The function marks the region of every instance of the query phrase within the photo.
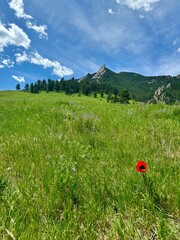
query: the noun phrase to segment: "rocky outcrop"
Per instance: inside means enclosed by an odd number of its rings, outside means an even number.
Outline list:
[[[84,77],[78,80],[78,82],[89,80],[89,79],[94,80],[101,79],[99,78],[104,77],[102,76],[106,73],[107,69],[104,64],[103,66],[99,68],[99,69],[96,73],[92,74],[89,74],[89,73]]]
[[[93,79],[98,79],[102,77],[107,70],[104,64],[101,68],[100,66],[100,68],[92,78]]]
[[[152,98],[148,103],[158,103],[156,104],[163,103],[169,103],[167,102],[169,99],[169,94],[167,94],[167,90],[170,89],[171,89],[171,83],[168,83],[165,87],[164,85],[158,88],[155,92]]]

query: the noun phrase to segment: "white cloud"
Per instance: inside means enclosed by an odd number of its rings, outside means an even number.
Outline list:
[[[4,56],[5,55],[0,55],[0,68],[2,68],[6,67],[10,68],[14,67],[14,62],[12,61],[11,60],[8,55]]]
[[[29,15],[27,15],[24,11],[24,5],[23,0],[11,0],[9,3],[9,7],[15,11],[15,15],[19,18],[29,19],[33,19],[33,17]]]
[[[144,19],[144,15],[141,15],[140,13],[139,17],[140,19]]]
[[[134,10],[144,9],[146,11],[151,11],[152,9],[152,4],[161,0],[117,0],[115,1],[119,4],[121,4],[125,5]]]
[[[113,9],[108,9],[108,11],[110,14],[114,14],[115,12],[114,13]]]
[[[178,48],[177,51],[178,52],[180,53],[180,48]]]
[[[47,27],[46,25],[42,25],[38,26],[34,24],[31,22],[27,22],[26,25],[28,28],[28,29],[32,29],[36,31],[39,35],[40,38],[46,38],[47,40],[48,34],[44,31],[46,31]]]
[[[22,53],[24,54],[19,53],[15,54],[16,58],[16,62],[20,64],[20,63],[25,62],[29,62],[29,58],[27,54],[24,52]]]
[[[21,82],[25,82],[25,80],[23,76],[19,77],[21,76],[17,76],[13,75],[12,78],[21,83]]]
[[[14,66],[14,62],[9,59],[4,59],[2,62],[3,65],[8,67],[9,68],[15,67]]]
[[[9,45],[21,46],[25,48],[26,49],[28,49],[30,45],[31,40],[30,40],[25,32],[20,28],[17,25],[13,24],[9,24],[10,26],[11,27],[7,28],[0,22],[0,40],[1,38],[0,45],[0,51],[1,53],[4,49],[4,47],[7,47]]]
[[[33,19],[33,17],[29,15],[25,14],[24,9],[24,5],[23,0],[11,0],[9,3],[9,7],[15,11],[15,15],[19,18],[29,19]],[[41,25],[37,26],[37,25],[29,21],[28,22],[27,20],[26,25],[28,29],[32,29],[38,33],[40,38],[45,38],[47,39],[48,34],[46,32],[47,26],[45,25]]]
[[[47,68],[53,68],[53,74],[58,76],[61,77],[71,75],[73,74],[73,71],[70,69],[66,67],[61,65],[58,61],[52,61],[47,58],[43,58],[37,51],[35,52],[33,52],[28,55],[24,52],[23,54],[17,53],[19,54],[15,54],[17,63],[21,63],[25,61],[34,64],[42,66],[46,69]]]

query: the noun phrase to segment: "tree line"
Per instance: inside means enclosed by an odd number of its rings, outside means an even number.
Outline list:
[[[78,81],[73,78],[69,80],[64,80],[64,78],[63,77],[60,81],[58,80],[54,80],[48,79],[47,81],[45,80],[38,80],[34,83],[28,84],[27,82],[25,85],[23,91],[28,92],[35,94],[37,94],[41,92],[42,91],[46,91],[47,93],[52,92],[58,92],[56,93],[64,92],[68,95],[78,94],[79,96],[82,94],[86,96],[92,95],[96,98],[98,93],[103,98],[106,93],[107,97],[107,101],[110,102],[115,102],[128,103],[129,99],[130,99],[128,90],[123,90],[120,94],[119,89],[107,83],[99,83],[95,81]],[[16,90],[21,90],[21,88],[20,84],[16,84]]]

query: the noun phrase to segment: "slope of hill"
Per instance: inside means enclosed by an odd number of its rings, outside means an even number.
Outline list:
[[[9,240],[18,239],[24,240],[45,239],[52,240],[57,239],[64,240],[68,239],[101,240],[131,239],[136,240],[143,239],[180,240],[179,228],[180,224],[179,194],[180,184],[179,164],[180,154],[179,134],[180,124],[180,106],[152,105],[139,104],[133,105],[107,104],[106,98],[102,99],[84,96],[60,94],[54,92],[35,94],[19,91],[0,92],[0,229],[0,239]],[[147,173],[136,172],[136,164],[142,158],[147,164]]]
[[[180,100],[180,80],[179,76],[174,77],[170,76],[144,76],[136,73],[130,72],[124,72],[116,73],[109,69],[104,65],[95,73],[91,74],[88,73],[88,74],[84,77],[78,80],[80,84],[81,83],[89,82],[106,83],[118,88],[119,91],[123,91],[121,90],[126,89],[129,91],[131,98],[135,98],[136,100],[146,102],[153,98],[154,95],[158,88],[163,87],[168,85],[168,94],[170,94],[178,100]]]

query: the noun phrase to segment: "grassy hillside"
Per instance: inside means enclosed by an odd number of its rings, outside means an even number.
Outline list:
[[[180,140],[179,136],[180,122],[180,106],[150,105],[141,104],[133,105],[107,104],[106,99],[72,96],[55,93],[41,93],[37,95],[21,92],[0,92],[0,239],[65,239],[86,239],[90,240],[99,239],[165,239],[176,240],[180,239],[180,174]],[[146,160],[148,166],[147,173],[140,173],[135,170],[136,162],[142,159]]]

